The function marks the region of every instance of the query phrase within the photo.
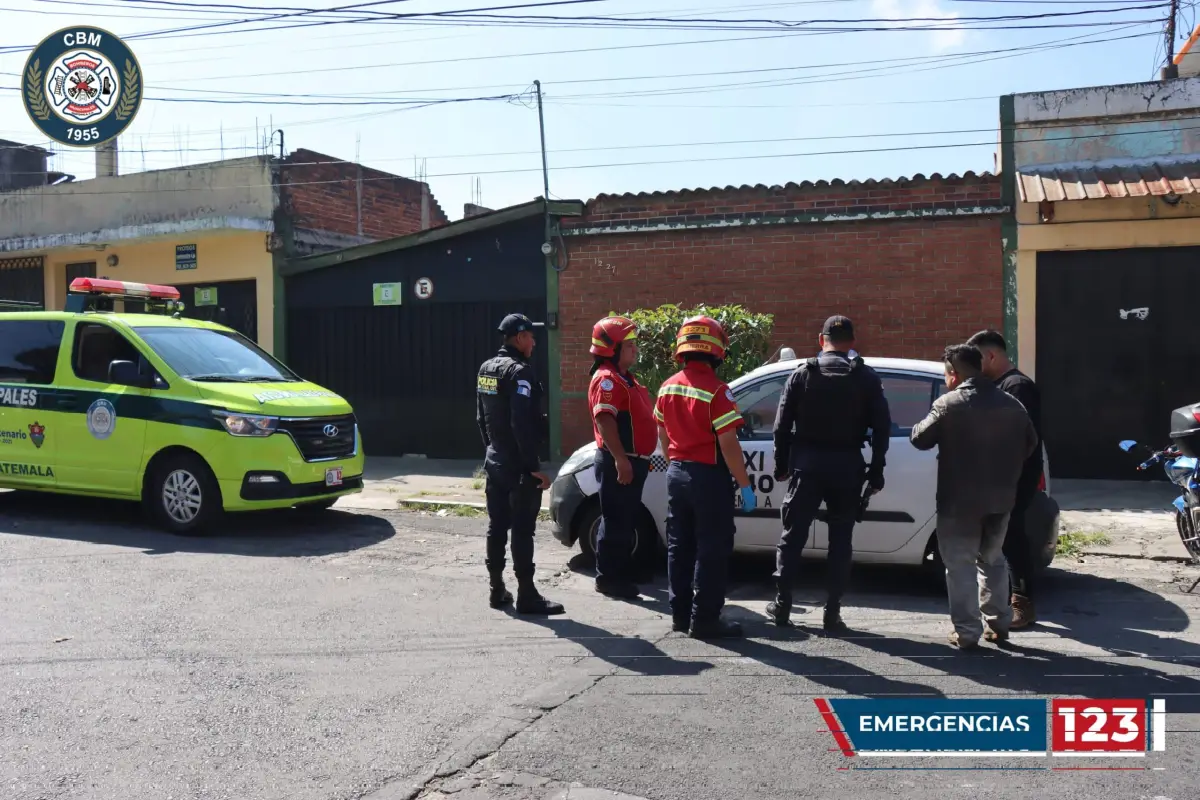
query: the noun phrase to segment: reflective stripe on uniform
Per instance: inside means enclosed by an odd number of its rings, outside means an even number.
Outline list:
[[[618,409],[611,405],[605,404],[598,404],[593,407],[593,414],[603,411],[608,412],[614,415],[619,414]]]
[[[740,419],[741,415],[735,410],[725,414],[713,421],[713,429],[719,431],[724,427]]]
[[[686,397],[708,403],[712,401],[714,395],[710,392],[705,391],[695,387],[679,384],[666,384],[660,389],[659,396],[674,395]]]
[[[664,421],[664,417],[660,409],[655,405],[653,412],[654,416],[657,421],[662,422]]]

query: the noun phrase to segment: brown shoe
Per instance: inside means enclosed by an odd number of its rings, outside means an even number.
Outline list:
[[[1010,629],[1020,629],[1025,628],[1033,624],[1036,620],[1036,614],[1033,603],[1028,597],[1014,593],[1011,597],[1011,603],[1013,614]]]

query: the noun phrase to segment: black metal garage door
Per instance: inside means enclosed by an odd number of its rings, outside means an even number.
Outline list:
[[[253,341],[258,341],[258,328],[256,279],[189,284],[172,284],[181,292],[181,299],[185,305],[185,316],[221,324],[238,331]]]
[[[15,301],[21,303],[45,304],[44,279],[44,263],[41,256],[5,259],[0,259],[0,301]],[[11,307],[7,310],[19,310]]]
[[[495,327],[507,313],[524,313],[536,322],[546,319],[544,260],[540,250],[543,220],[539,217],[296,275],[287,279],[287,362],[297,373],[346,397],[355,408],[368,455],[420,454],[433,458],[483,458],[483,447],[475,420],[476,374],[481,363],[497,351],[501,343]],[[373,285],[381,283],[398,283],[401,305],[373,305]],[[543,383],[547,382],[546,337],[539,333],[535,364]],[[416,284],[427,277],[433,292],[427,297],[419,296]]]
[[[1169,410],[1200,400],[1200,330],[1193,322],[1195,298],[1200,295],[1200,248],[1147,248],[1130,250],[1039,253],[1037,265],[1037,319],[1036,376],[1043,393],[1043,427],[1053,475],[1061,478],[1162,479],[1162,474],[1137,474],[1133,459],[1118,448],[1117,442],[1128,437],[1158,447],[1169,444]]]

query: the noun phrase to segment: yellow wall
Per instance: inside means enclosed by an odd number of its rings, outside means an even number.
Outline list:
[[[273,351],[274,314],[273,269],[272,255],[267,249],[267,234],[260,232],[230,232],[210,234],[188,233],[175,238],[121,241],[109,245],[102,251],[92,248],[74,248],[45,252],[45,293],[47,309],[62,309],[66,299],[66,264],[96,261],[96,275],[116,280],[173,285],[249,279],[256,279],[258,342],[268,353]],[[197,248],[196,269],[177,270],[175,266],[175,247],[180,244],[195,244]],[[106,261],[110,255],[118,256],[118,265],[110,267]],[[184,291],[181,300],[190,306],[194,299]]]
[[[1046,224],[1039,221],[1037,203],[1020,203],[1017,210],[1018,234],[1017,275],[1019,369],[1036,378],[1036,264],[1038,251],[1122,249],[1152,247],[1200,246],[1200,197],[1184,197],[1176,206],[1170,206],[1158,198],[1136,199],[1105,199],[1059,202],[1054,204],[1054,219]]]

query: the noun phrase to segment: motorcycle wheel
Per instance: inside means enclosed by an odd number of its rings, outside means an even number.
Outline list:
[[[1194,562],[1200,562],[1200,538],[1197,534],[1192,516],[1193,508],[1189,507],[1188,514],[1176,513],[1177,529],[1181,538],[1182,543]]]

